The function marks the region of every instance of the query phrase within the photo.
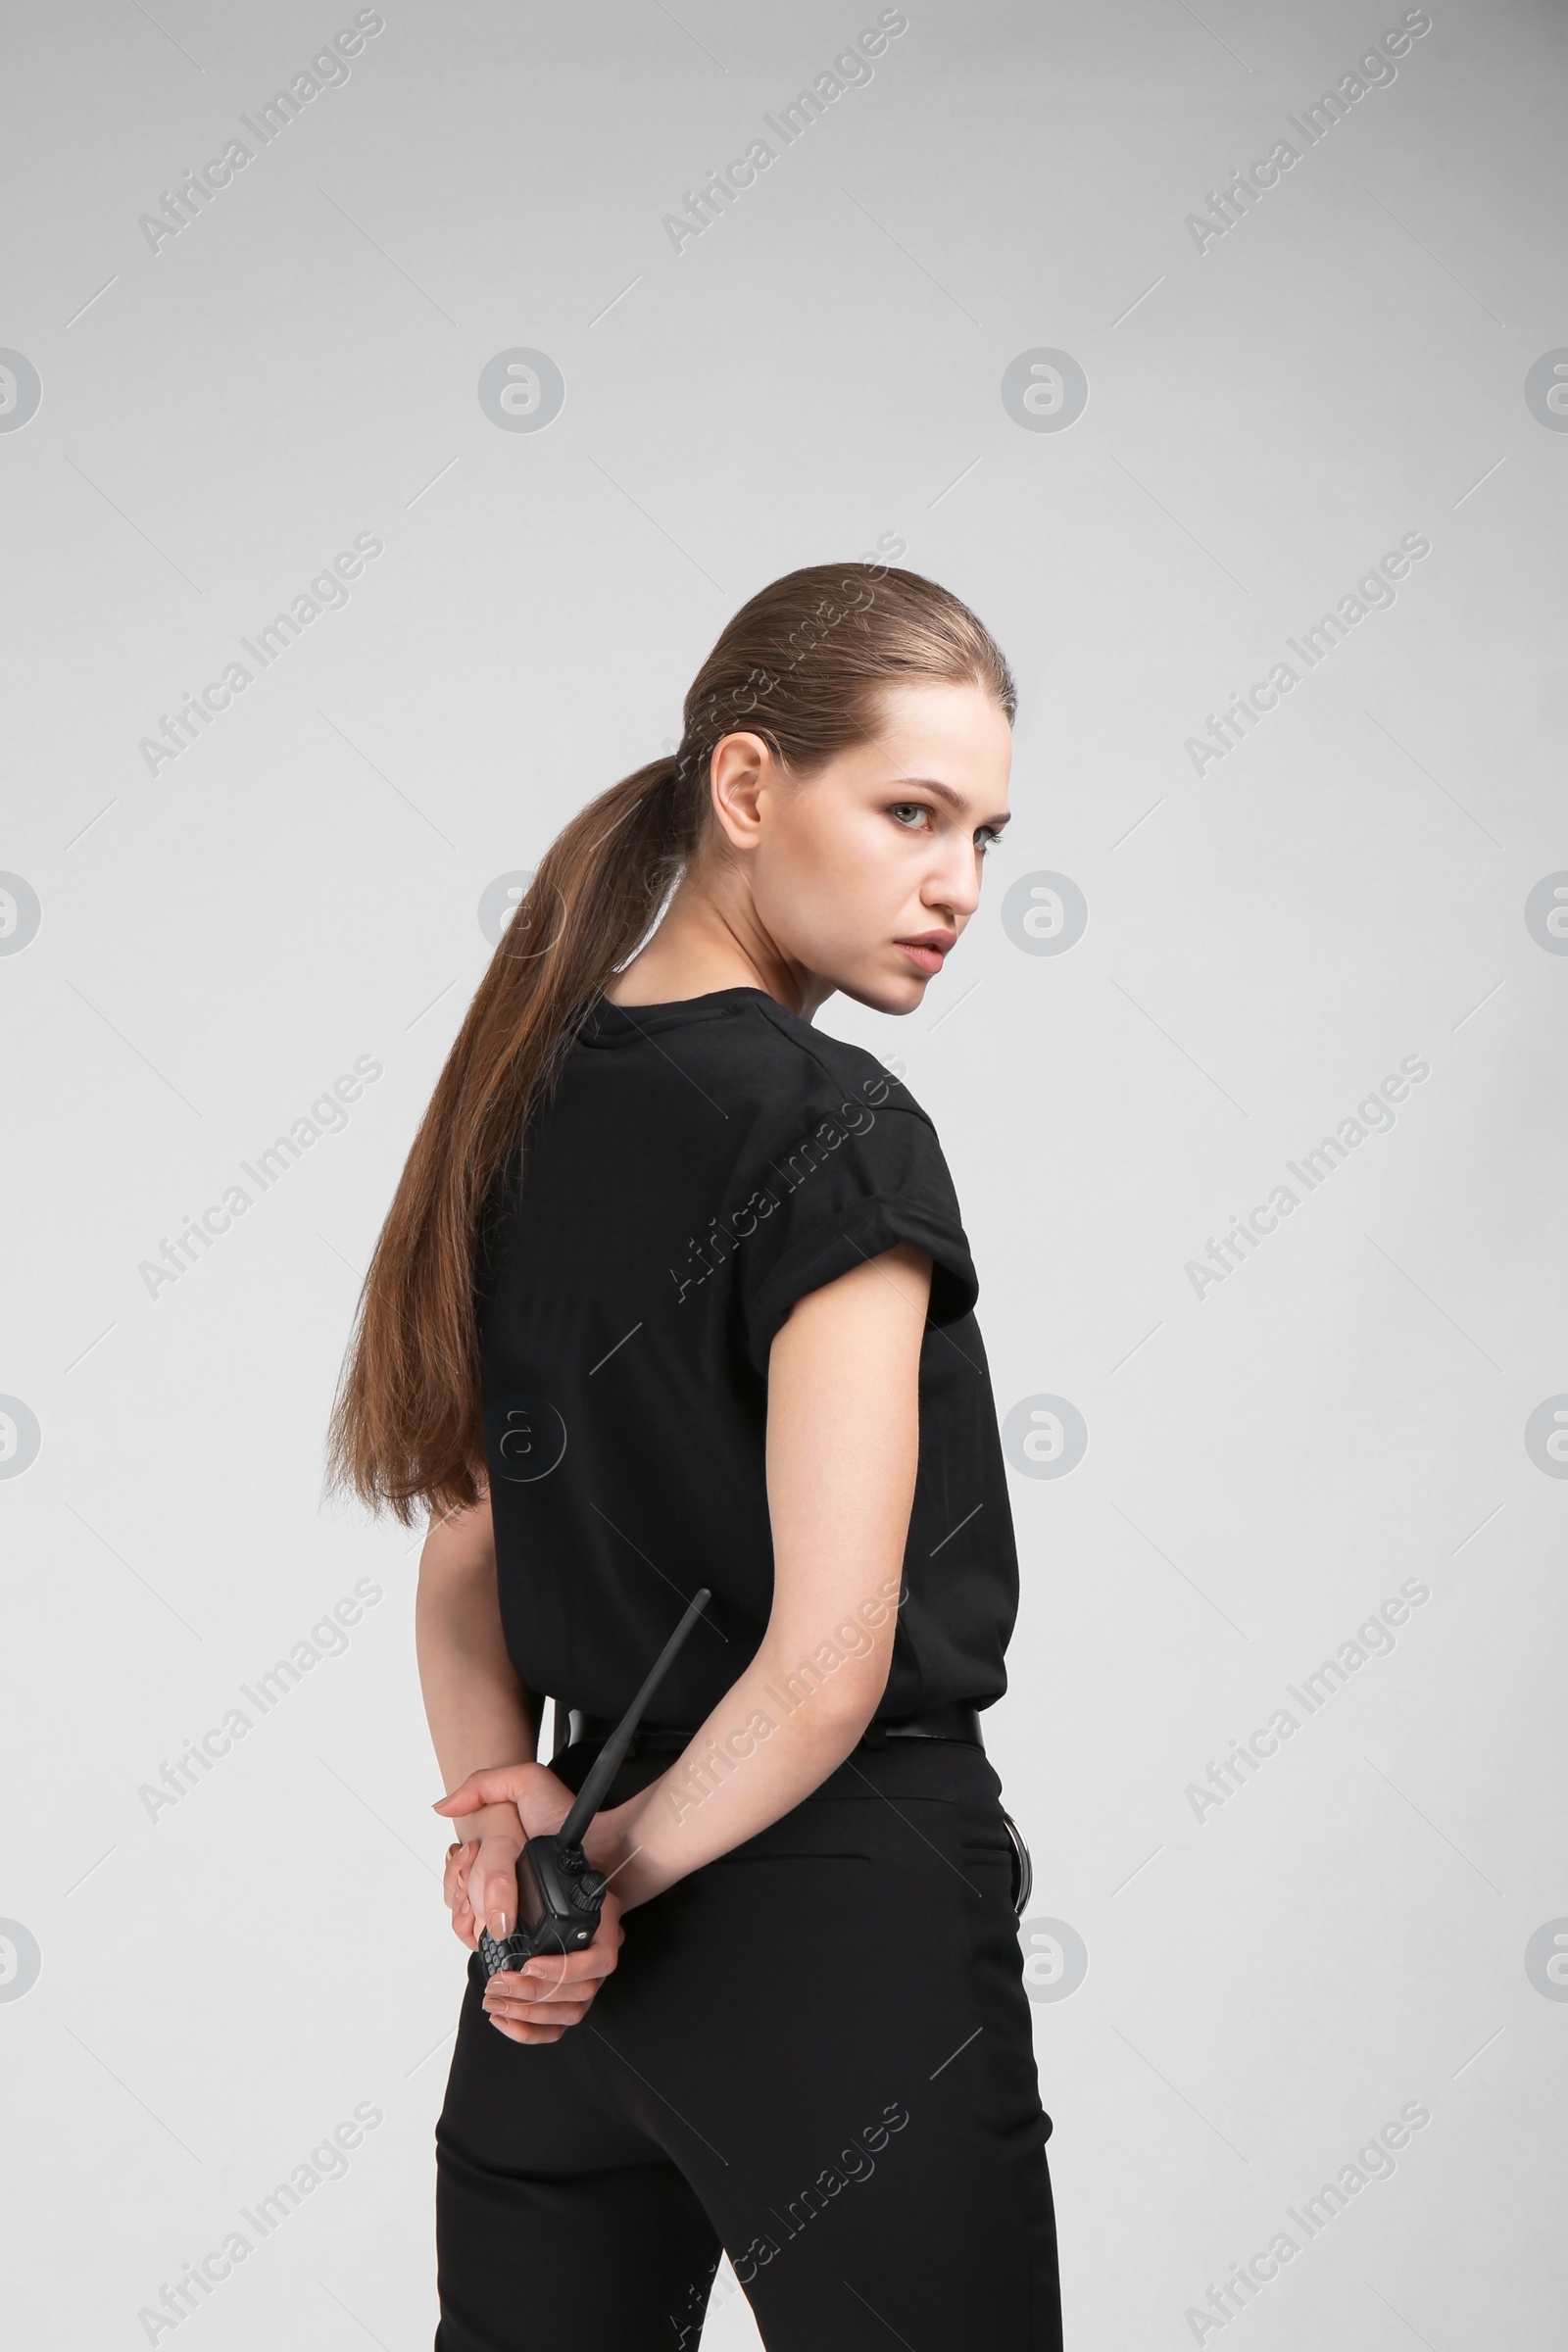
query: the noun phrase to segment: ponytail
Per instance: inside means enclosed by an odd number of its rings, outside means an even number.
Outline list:
[[[410,1525],[420,1501],[436,1514],[475,1504],[484,1489],[478,1341],[473,1299],[473,1250],[481,1209],[537,1103],[548,1095],[579,1021],[650,929],[690,847],[691,811],[679,807],[674,758],[652,762],[603,793],[566,825],[547,853],[506,929],[458,1033],[415,1140],[363,1285],[350,1355],[328,1426],[328,1488],[346,1487]]]
[[[879,692],[909,676],[978,680],[1012,718],[1016,694],[1003,655],[965,605],[928,580],[882,564],[811,566],[771,584],[734,616],[690,689],[680,752],[644,766],[593,800],[552,843],[503,935],[455,1040],[416,1137],[367,1273],[327,1437],[327,1491],[346,1488],[410,1526],[419,1504],[437,1516],[475,1504],[487,1489],[474,1281],[480,1215],[510,1158],[519,1168],[528,1121],[553,1089],[576,1031],[616,971],[640,947],[708,828],[708,760],[716,741],[739,728],[763,737],[787,770],[803,778],[873,730]]]

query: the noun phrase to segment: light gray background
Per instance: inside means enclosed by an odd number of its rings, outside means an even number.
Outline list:
[[[1432,2122],[1247,2308],[1252,2347],[1544,2345],[1560,2205],[1567,2009],[1526,1977],[1527,1939],[1568,1911],[1560,1808],[1563,1484],[1526,1454],[1526,1416],[1568,1387],[1561,1222],[1564,960],[1527,931],[1526,895],[1568,860],[1550,665],[1562,623],[1564,437],[1526,406],[1526,370],[1568,340],[1561,258],[1562,12],[1436,0],[1430,33],[1236,226],[1200,253],[1185,220],[1403,15],[1363,1],[979,7],[911,0],[906,32],[712,228],[675,254],[661,220],[876,18],[870,5],[409,6],[182,233],[151,251],[139,223],[355,12],[105,0],[12,18],[2,181],[12,232],[0,340],[39,370],[42,407],[0,442],[8,734],[2,865],[38,894],[38,935],[0,963],[8,1046],[8,1278],[0,1387],[38,1417],[38,1458],[5,1481],[5,1915],[37,1938],[38,1981],[1,2008],[17,2343],[132,2347],[157,2297],[364,2101],[384,2121],[181,2328],[212,2347],[427,2345],[434,2322],[431,2140],[464,1971],[438,1893],[443,1828],[412,1650],[416,1540],[318,1503],[321,1439],[359,1279],[422,1105],[488,952],[475,909],[495,876],[531,865],[568,812],[677,734],[684,686],[729,612],[781,570],[896,541],[991,622],[1020,676],[1014,827],[956,962],[907,1023],[832,1004],[823,1024],[900,1061],[942,1131],[972,1234],[1000,1408],[1059,1395],[1084,1414],[1089,1451],[1065,1479],[1013,1478],[1023,1603],[988,1742],[1037,1863],[1031,1919],[1068,1922],[1090,1953],[1082,1986],[1035,2009],[1072,2347],[1192,2343],[1190,2310],[1412,2100]],[[1408,532],[1432,552],[1238,750],[1198,777],[1184,744]],[[385,553],[193,747],[150,776],[137,744],[363,531]],[[1241,1270],[1198,1298],[1184,1267],[1409,1054],[1431,1074]],[[1431,1599],[1237,1795],[1198,1819],[1186,1791],[1409,1577]],[[140,1264],[363,1055],[385,1074],[180,1280],[150,1297]],[[151,1820],[138,1790],[366,1577],[383,1598],[195,1789]],[[1020,953],[1000,921],[1004,890],[1042,869],[1069,874],[1089,901],[1087,933],[1060,957]],[[519,345],[556,361],[567,397],[547,431],[498,431],[475,395],[481,368]],[[1032,348],[1070,352],[1091,389],[1070,430],[1024,431],[1002,405],[1003,370]],[[758,2341],[726,2271],[708,2340]]]

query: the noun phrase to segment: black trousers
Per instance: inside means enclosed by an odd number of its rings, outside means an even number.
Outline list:
[[[482,2008],[483,1971],[472,1957],[437,2140],[438,2352],[523,2352],[558,2343],[578,2352],[675,2352],[698,2345],[721,2250],[727,2251],[769,2352],[1061,2351],[1054,2220],[1045,2144],[1053,2126],[1040,2101],[998,1777],[981,1749],[958,1741],[911,1740],[858,1753],[779,1822],[627,1915],[619,1963],[582,2021],[554,2043],[514,2044],[491,2027]],[[616,1803],[658,1776],[667,1758],[625,1762],[609,1799]],[[554,1768],[576,1788],[591,1758],[568,1747]]]

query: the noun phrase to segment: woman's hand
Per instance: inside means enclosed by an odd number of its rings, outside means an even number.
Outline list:
[[[522,2042],[558,2041],[567,2027],[581,2022],[605,1979],[614,1970],[623,1936],[620,1902],[612,1890],[605,1890],[599,1927],[590,1945],[570,1953],[541,1952],[525,1963],[520,1971],[501,1971],[488,1981],[482,2003],[493,2025],[510,2038]]]
[[[498,1939],[516,1928],[516,1861],[528,1835],[546,1835],[560,1828],[573,1801],[572,1791],[543,1765],[529,1763],[489,1769],[472,1775],[433,1809],[479,1823],[481,1836],[448,1849],[444,1888],[456,1932],[471,1950],[476,1944],[481,1921]],[[517,1971],[502,1971],[488,1981],[483,2002],[492,2023],[510,2038],[525,2042],[558,2040],[567,2026],[581,2021],[605,1978],[614,1969],[623,1936],[620,1902],[613,1890],[606,1889],[598,1932],[587,1948],[568,1954],[541,1952]]]
[[[455,1933],[470,1950],[477,1947],[481,1922],[507,1914],[515,1904],[515,1865],[524,1841],[514,1809],[509,1807],[511,1825],[448,1848],[443,1889]]]
[[[475,1948],[482,1926],[497,1937],[514,1929],[517,1898],[515,1864],[526,1838],[516,1806],[509,1801],[472,1809],[461,1825],[466,1834],[464,1843],[448,1849],[443,1892],[453,1916],[454,1932],[471,1948]]]

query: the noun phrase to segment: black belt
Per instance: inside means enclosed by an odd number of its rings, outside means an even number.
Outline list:
[[[858,1749],[878,1749],[890,1740],[908,1738],[956,1740],[983,1748],[979,1708],[966,1702],[951,1702],[901,1719],[873,1718],[857,1743]],[[564,1709],[558,1704],[554,1761],[566,1745],[603,1744],[616,1727],[617,1718],[595,1715],[576,1708]],[[684,1727],[644,1722],[633,1735],[627,1753],[632,1756],[681,1753],[691,1742],[701,1726]]]

